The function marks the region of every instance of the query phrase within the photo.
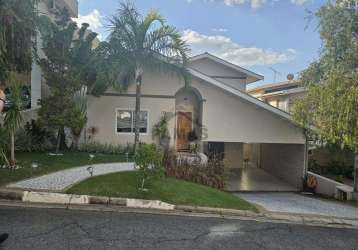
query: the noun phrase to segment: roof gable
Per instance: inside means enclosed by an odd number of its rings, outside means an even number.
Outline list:
[[[248,76],[249,81],[246,82],[249,83],[255,82],[259,80],[263,80],[264,78],[264,76],[257,74],[249,70],[243,68],[237,65],[231,63],[227,61],[213,55],[206,52],[206,53],[201,54],[190,58],[190,61],[193,62],[201,60],[206,59],[210,60],[225,67],[235,71],[239,74],[243,74]]]
[[[206,82],[226,91],[242,99],[259,107],[269,111],[292,123],[297,126],[299,126],[298,124],[293,121],[290,114],[283,111],[266,103],[261,101],[245,92],[239,90],[227,85],[200,72],[193,69],[189,69],[189,72],[194,76]]]

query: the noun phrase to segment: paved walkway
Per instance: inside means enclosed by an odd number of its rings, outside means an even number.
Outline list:
[[[231,192],[236,191],[258,191],[256,192],[265,191],[297,191],[297,188],[296,188],[280,179],[274,176],[262,169],[253,167],[249,167],[245,168],[231,169],[225,174],[227,175],[226,182],[226,190]]]
[[[74,184],[84,180],[91,177],[89,171],[86,169],[90,166],[83,166],[81,167],[73,168],[30,179],[21,181],[14,183],[8,185],[7,187],[12,188],[16,188],[38,190],[43,190],[60,191]],[[109,164],[97,164],[91,165],[93,168],[93,176],[103,175],[117,172],[134,170],[134,163],[111,163]]]
[[[236,193],[236,195],[252,203],[258,204],[268,211],[277,212],[291,213],[310,214],[314,214],[318,215],[339,217],[356,218],[358,219],[358,208],[350,205],[334,201],[320,199],[302,195],[294,193]]]

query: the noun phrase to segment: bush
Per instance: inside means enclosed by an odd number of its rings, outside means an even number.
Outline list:
[[[0,128],[0,166],[4,165],[9,165],[9,162],[6,155],[7,155],[8,143],[6,142],[9,142],[9,136],[5,129],[1,127]]]
[[[155,144],[140,144],[137,150],[135,157],[135,161],[137,166],[138,166],[141,176],[141,189],[144,190],[145,183],[149,178],[156,177],[162,177],[164,172],[163,169],[162,162],[163,158],[162,154],[157,148]]]
[[[16,150],[23,152],[41,152],[53,149],[54,145],[55,145],[56,139],[53,134],[48,131],[43,127],[35,120],[31,120],[31,122],[27,122],[24,127],[20,129],[16,132],[15,138],[16,144]]]
[[[166,152],[164,158],[165,174],[168,176],[187,181],[205,185],[216,188],[220,189],[224,189],[224,168],[223,161],[216,157],[212,157],[207,164],[201,164],[197,162],[181,161],[177,161],[177,156],[173,150]]]
[[[321,175],[332,176],[330,175],[337,176],[338,180],[341,180],[338,182],[342,182],[344,176],[345,177],[353,180],[354,179],[353,175],[354,167],[345,165],[343,162],[333,161],[330,162],[328,166],[321,166],[317,164],[316,160],[310,160],[309,163],[308,170]]]
[[[339,180],[343,180],[343,177],[349,178],[350,179],[354,179],[353,174],[354,168],[355,167],[351,166],[344,165],[344,163],[336,161],[332,161],[329,165],[327,169],[328,173],[334,175],[339,176],[337,177]],[[338,182],[343,182],[341,181],[340,181]]]
[[[98,142],[90,142],[92,143],[81,144],[79,148],[79,151],[82,152],[93,153],[112,154],[123,154],[127,153],[131,154],[133,151],[133,147],[129,144],[127,144],[127,146],[118,145],[106,144],[102,144]]]

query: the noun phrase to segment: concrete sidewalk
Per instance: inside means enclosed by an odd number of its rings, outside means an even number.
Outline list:
[[[82,195],[63,194],[42,192],[34,192],[15,190],[14,191],[1,189],[0,192],[0,205],[6,205],[7,202],[14,205],[22,207],[42,206],[43,208],[58,206],[69,209],[104,211],[122,211],[122,209],[137,209],[137,212],[146,213],[167,214],[206,217],[215,217],[232,218],[266,222],[286,223],[321,226],[328,227],[351,228],[358,228],[358,219],[354,218],[339,218],[331,216],[311,215],[292,213],[282,213],[263,211],[257,213],[252,211],[218,208],[181,205],[174,205],[156,200],[146,200],[111,197],[106,197]]]

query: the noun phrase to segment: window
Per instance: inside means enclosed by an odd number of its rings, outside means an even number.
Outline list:
[[[117,125],[117,133],[134,133],[135,131],[135,111],[129,110],[124,110],[120,109],[116,111]],[[139,125],[140,129],[140,133],[147,133],[148,128],[148,112],[146,111],[141,111],[140,114]]]

